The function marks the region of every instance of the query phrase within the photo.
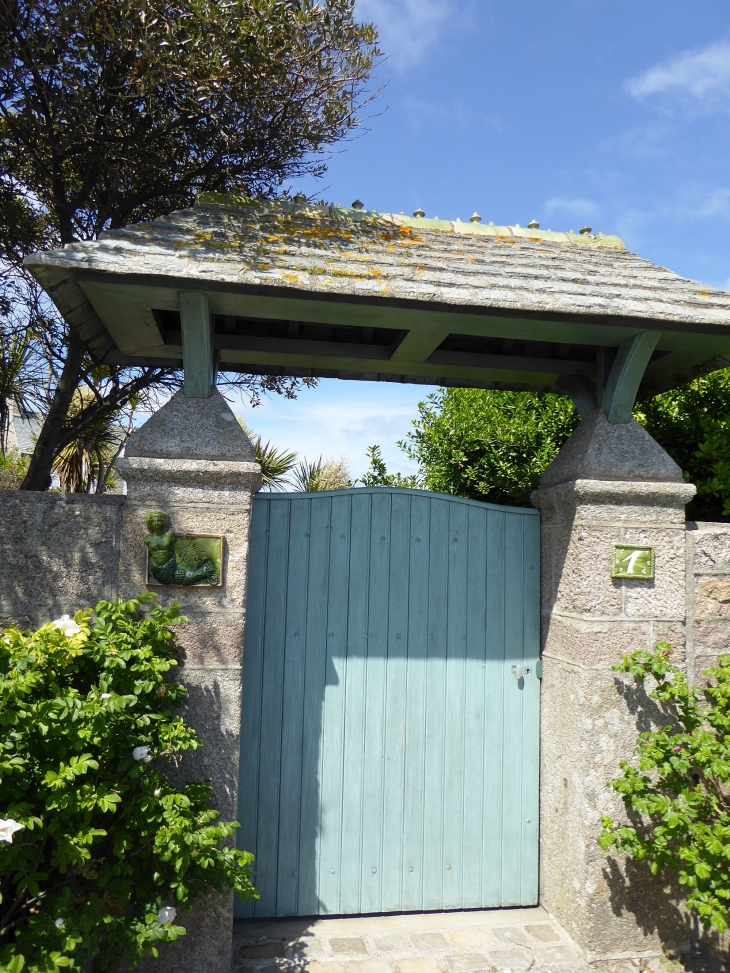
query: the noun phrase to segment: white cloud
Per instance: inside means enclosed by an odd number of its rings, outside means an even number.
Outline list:
[[[581,220],[595,219],[599,214],[599,210],[597,205],[591,201],[583,198],[577,198],[569,199],[558,197],[554,197],[545,202],[545,212],[551,213],[565,214]]]
[[[323,379],[315,389],[300,391],[295,401],[274,395],[266,397],[258,408],[251,409],[244,398],[230,404],[234,412],[243,415],[250,428],[266,440],[271,439],[278,447],[296,450],[300,458],[315,459],[320,456],[331,458],[346,457],[354,476],[361,477],[368,466],[365,451],[368,446],[380,444],[389,470],[412,474],[418,467],[397,448],[396,441],[408,434],[417,415],[417,403],[434,390],[424,386]]]
[[[361,20],[374,22],[379,32],[381,49],[392,58],[390,62],[401,72],[421,61],[429,49],[437,42],[444,23],[454,8],[453,0],[359,0],[358,15]]]
[[[624,88],[631,96],[640,101],[655,95],[675,96],[686,104],[693,104],[698,107],[709,108],[718,102],[730,99],[730,41],[718,41],[702,49],[684,52],[669,60],[656,65],[626,82]]]

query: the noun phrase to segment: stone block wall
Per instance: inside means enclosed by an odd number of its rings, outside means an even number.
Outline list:
[[[691,522],[687,524],[686,538],[687,542],[687,660],[688,674],[693,674],[695,681],[700,684],[705,681],[702,674],[707,667],[715,664],[719,655],[730,654],[730,524]]]
[[[22,628],[35,628],[65,613],[71,614],[100,600],[116,598],[118,588],[122,513],[126,498],[120,495],[103,496],[0,490],[0,626],[16,625]]]

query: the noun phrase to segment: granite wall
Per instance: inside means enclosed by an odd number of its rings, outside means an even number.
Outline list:
[[[65,613],[71,614],[100,600],[116,598],[118,590],[121,526],[125,497],[118,495],[103,496],[0,490],[0,626],[16,625],[22,628],[35,628]]]

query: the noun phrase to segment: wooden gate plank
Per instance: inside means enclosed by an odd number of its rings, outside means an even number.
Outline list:
[[[321,856],[319,827],[320,789],[320,756],[324,699],[327,665],[327,612],[329,585],[330,528],[331,506],[330,497],[311,498],[310,537],[310,568],[306,591],[307,609],[305,658],[304,749],[302,771],[302,810],[300,822],[298,902],[297,915],[317,915],[320,910],[317,864]]]
[[[350,572],[348,598],[348,636],[345,709],[346,719],[344,766],[354,768],[348,776],[348,786],[343,790],[342,848],[350,851],[341,858],[341,879],[340,912],[353,914],[360,913],[361,869],[364,779],[363,774],[363,760],[365,733],[366,682],[369,614],[368,586],[370,569],[371,494],[365,493],[352,495],[352,519],[350,527]]]
[[[440,864],[444,886],[444,909],[460,908],[462,900],[462,854],[464,830],[463,809],[463,796],[468,756],[465,737],[464,700],[467,674],[470,668],[466,653],[467,590],[468,564],[467,506],[441,501],[448,509],[449,520],[448,541],[447,622],[445,708],[443,857]]]
[[[461,908],[480,908],[483,902],[482,880],[484,784],[485,764],[485,720],[487,669],[495,664],[486,656],[486,590],[487,510],[469,506],[467,530],[468,555],[466,585],[467,602],[466,617],[466,655],[468,666],[464,698],[464,718],[467,743],[465,750],[468,761],[463,787],[463,806],[464,834],[462,848],[462,883]]]
[[[321,913],[339,913],[341,862],[342,796],[346,785],[343,778],[345,721],[345,692],[347,641],[347,610],[349,554],[349,528],[351,512],[350,495],[345,494],[331,497],[330,546],[326,644],[327,662],[322,734],[320,778],[320,827],[319,892]]]
[[[503,858],[502,828],[504,804],[504,715],[505,663],[505,616],[504,612],[505,582],[506,512],[488,509],[487,516],[486,578],[486,599],[487,603],[485,639],[486,643],[485,662],[486,666],[484,760],[485,797],[483,819],[483,870],[482,874],[483,902],[489,906],[502,904],[502,880]]]
[[[404,781],[406,757],[406,731],[405,722],[409,571],[409,542],[411,497],[395,493],[391,498],[388,623],[386,671],[383,767],[383,790],[382,831],[383,835],[381,893],[381,911],[396,912],[402,908]]]
[[[447,717],[445,701],[448,604],[444,574],[449,555],[448,534],[448,503],[431,501],[429,533],[429,582],[428,631],[426,687],[425,698],[426,754],[424,778],[424,879],[423,910],[439,909],[444,900],[443,875],[444,867],[443,824],[445,739],[445,726]]]
[[[410,506],[408,602],[406,697],[404,709],[406,725],[406,760],[404,776],[403,845],[403,871],[401,908],[406,912],[423,909],[424,867],[430,867],[424,855],[423,833],[425,796],[424,789],[426,734],[425,698],[427,665],[429,592],[428,588],[430,500],[424,497],[412,497]]]
[[[372,495],[370,543],[368,650],[366,673],[366,722],[362,762],[363,772],[363,826],[361,865],[361,911],[366,912],[380,912],[382,855],[383,770],[386,668],[388,625],[388,593],[390,541],[390,494],[384,491]],[[378,611],[373,611],[373,605],[378,606]]]

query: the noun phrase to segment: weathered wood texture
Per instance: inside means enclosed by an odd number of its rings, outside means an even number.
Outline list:
[[[424,492],[373,488],[318,495],[260,495],[254,500],[244,661],[238,844],[255,853],[259,903],[239,905],[239,916],[368,913],[536,904],[537,900],[538,768],[539,518],[534,510],[501,508]],[[522,681],[512,671],[516,664],[526,667]]]

